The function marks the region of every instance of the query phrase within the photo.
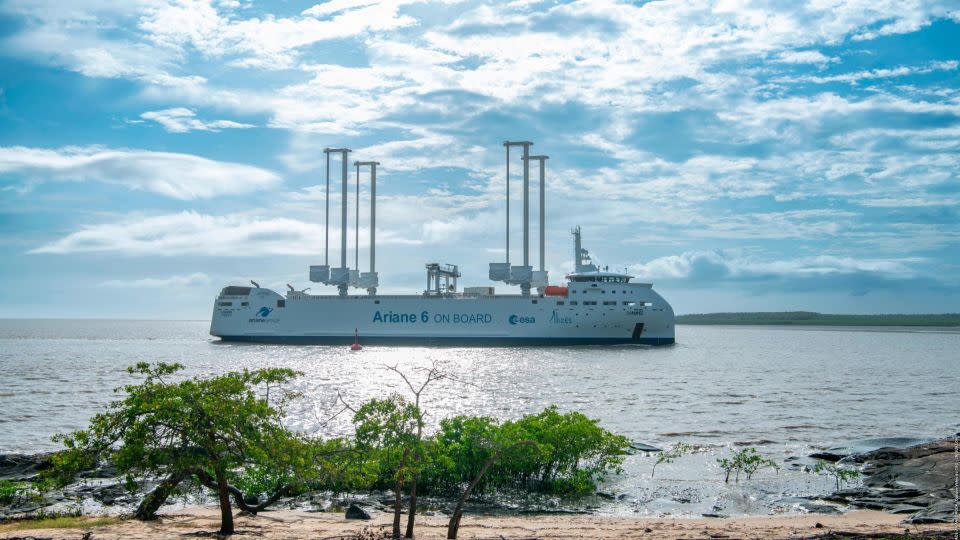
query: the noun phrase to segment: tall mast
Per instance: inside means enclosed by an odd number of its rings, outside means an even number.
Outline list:
[[[348,154],[352,150],[345,148],[330,149],[329,148],[324,151],[328,153],[336,152],[341,154],[341,166],[342,170],[341,179],[341,220],[340,267],[336,271],[331,273],[331,282],[337,284],[340,296],[346,296],[349,285],[349,273],[347,267],[347,233],[348,193]]]
[[[530,144],[523,144],[523,218],[524,222],[523,237],[523,251],[524,253],[523,262],[524,267],[529,266],[529,148]]]
[[[550,157],[545,155],[528,156],[528,161],[533,160],[538,161],[539,167],[539,230],[539,271],[545,272],[545,161]]]
[[[579,224],[573,229],[572,233],[574,237],[574,259],[575,265],[574,272],[579,272],[582,263],[581,254],[582,256],[581,241],[581,232]]]
[[[358,163],[356,169],[356,183],[355,206],[355,270],[359,271],[359,217],[360,195],[360,168]]]
[[[325,255],[324,264],[329,266],[329,210],[330,180],[330,149],[328,148],[324,150],[326,158],[326,183],[325,206]]]
[[[509,171],[510,157],[510,144],[506,142],[503,144],[506,148],[506,255],[505,262],[510,263],[510,175]]]

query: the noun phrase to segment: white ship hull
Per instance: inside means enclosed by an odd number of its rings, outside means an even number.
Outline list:
[[[413,295],[337,296],[317,296],[294,292],[284,297],[269,289],[244,287],[228,288],[216,299],[210,333],[227,341],[283,343],[352,343],[356,331],[362,344],[535,345],[598,344],[628,343],[661,345],[674,343],[674,317],[672,309],[649,285],[629,283],[608,287],[573,287],[568,297],[507,295],[487,296],[454,295],[444,296]],[[224,294],[229,292],[247,292],[243,294]]]

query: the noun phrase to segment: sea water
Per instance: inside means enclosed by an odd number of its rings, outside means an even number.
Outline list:
[[[200,321],[0,320],[0,453],[56,450],[50,436],[83,427],[90,417],[118,397],[113,389],[138,381],[125,370],[137,361],[184,363],[184,375],[210,375],[243,368],[288,367],[305,373],[293,386],[304,395],[289,411],[288,426],[326,437],[350,433],[349,419],[344,415],[331,422],[337,391],[355,405],[372,397],[407,391],[402,379],[384,366],[395,366],[416,381],[424,368],[436,365],[452,377],[430,385],[423,395],[430,425],[455,414],[486,415],[509,420],[553,404],[598,418],[603,426],[639,442],[663,448],[682,442],[694,445],[697,451],[672,463],[660,465],[651,479],[654,456],[640,453],[626,459],[624,473],[608,480],[602,489],[619,499],[603,497],[582,504],[595,513],[638,514],[762,513],[790,507],[790,496],[830,491],[832,479],[807,473],[797,466],[809,452],[862,439],[885,437],[931,438],[951,435],[960,429],[960,331],[944,329],[719,326],[678,326],[676,345],[664,347],[627,346],[527,348],[373,347],[351,353],[346,346],[300,346],[221,343],[207,334],[209,322]],[[766,470],[750,480],[727,485],[715,459],[750,446],[782,465],[781,471]]]

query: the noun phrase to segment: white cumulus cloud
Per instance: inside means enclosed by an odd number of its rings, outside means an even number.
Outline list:
[[[25,186],[54,181],[93,181],[124,186],[135,190],[148,191],[176,199],[185,200],[208,198],[223,194],[242,193],[268,188],[280,183],[280,177],[271,171],[250,165],[212,160],[189,154],[126,149],[113,149],[97,146],[50,149],[15,146],[0,148],[0,178],[6,178]]]
[[[178,256],[183,255],[245,257],[260,257],[266,255],[307,255],[323,252],[324,230],[322,225],[285,217],[250,216],[241,214],[217,216],[186,211],[179,213],[143,217],[132,216],[117,222],[91,225],[34,249],[30,253],[61,254],[91,252],[115,252],[138,256]],[[386,231],[378,232],[377,244],[410,243]],[[339,229],[331,229],[331,238],[339,238]],[[364,228],[359,235],[364,240],[370,236]]]
[[[149,111],[141,114],[141,118],[157,122],[169,132],[182,133],[193,130],[210,131],[218,131],[222,129],[242,129],[256,127],[251,124],[241,123],[228,120],[220,120],[206,121],[198,119],[194,111],[187,108],[179,107],[153,111]]]

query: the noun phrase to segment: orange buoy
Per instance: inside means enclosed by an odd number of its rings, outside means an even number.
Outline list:
[[[355,340],[353,344],[351,345],[350,350],[353,351],[358,351],[362,350],[362,346],[359,343],[358,335],[358,331],[355,327]]]

